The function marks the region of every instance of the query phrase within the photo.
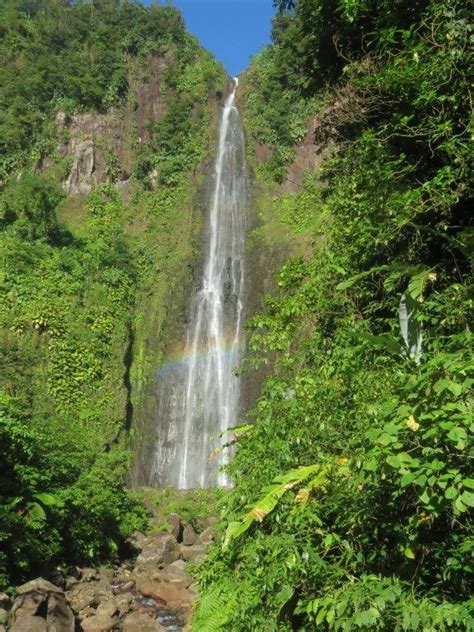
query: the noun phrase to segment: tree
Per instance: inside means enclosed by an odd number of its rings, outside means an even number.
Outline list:
[[[20,180],[10,183],[6,188],[0,200],[0,226],[6,226],[12,224],[21,235],[30,240],[37,239],[44,239],[51,240],[57,231],[58,225],[55,209],[62,197],[62,192],[54,182],[43,176],[35,174],[25,174]]]

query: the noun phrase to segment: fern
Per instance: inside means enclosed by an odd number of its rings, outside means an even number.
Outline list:
[[[194,616],[192,623],[191,632],[217,632],[227,629],[227,625],[235,605],[235,595],[231,586],[226,584],[221,584],[213,589],[205,593],[199,602],[199,606]]]

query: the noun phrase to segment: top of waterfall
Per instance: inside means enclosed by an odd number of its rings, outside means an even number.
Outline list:
[[[234,81],[235,88],[237,88],[239,84],[239,80],[238,77],[233,77],[233,81]]]

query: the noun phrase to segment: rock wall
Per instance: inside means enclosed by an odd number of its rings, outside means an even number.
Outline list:
[[[130,89],[129,96],[123,109],[112,108],[103,113],[95,112],[78,113],[70,116],[62,112],[58,112],[56,119],[59,141],[58,153],[60,158],[70,160],[70,170],[63,184],[65,191],[69,194],[88,194],[96,185],[108,182],[115,182],[118,187],[125,190],[133,167],[133,157],[140,145],[150,140],[152,126],[164,113],[166,108],[163,75],[171,60],[170,56],[160,58],[149,56],[140,76],[130,77]]]

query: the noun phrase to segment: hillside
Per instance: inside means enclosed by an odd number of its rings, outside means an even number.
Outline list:
[[[0,11],[0,55],[5,61],[0,71],[0,132],[2,189],[0,195],[1,306],[0,483],[0,579],[4,587],[47,571],[59,564],[88,564],[116,558],[128,534],[145,524],[145,510],[124,487],[135,440],[129,431],[133,419],[136,438],[144,427],[150,378],[174,332],[181,333],[180,322],[193,260],[197,257],[202,214],[195,194],[200,185],[200,166],[213,147],[220,95],[227,88],[224,70],[186,33],[179,12],[173,8],[104,1],[77,5],[51,0],[3,2]]]

